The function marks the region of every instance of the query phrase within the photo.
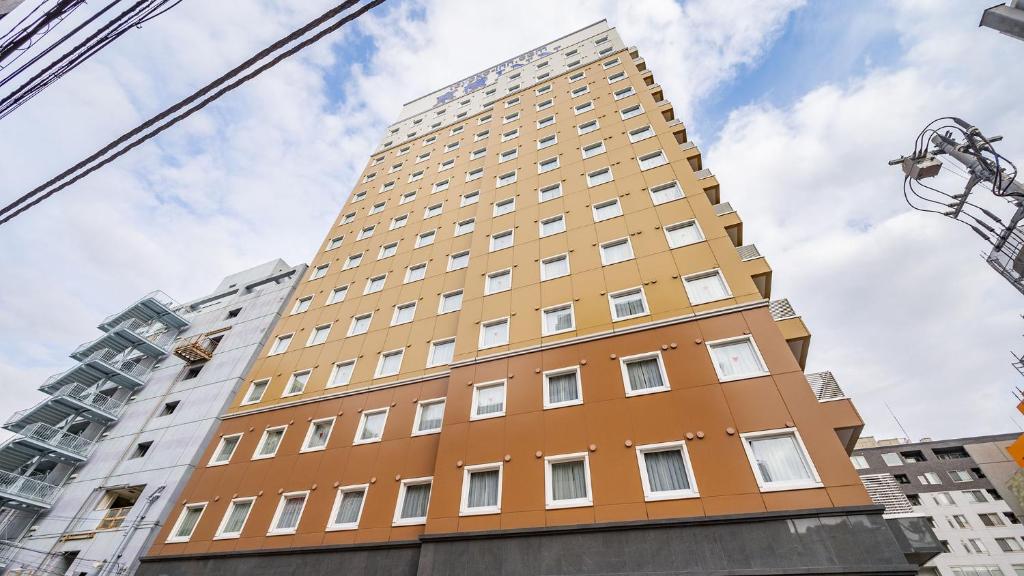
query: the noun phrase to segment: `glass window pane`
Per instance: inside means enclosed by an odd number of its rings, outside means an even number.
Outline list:
[[[784,482],[806,480],[812,479],[811,471],[795,438],[792,434],[751,439],[748,443],[764,482]]]

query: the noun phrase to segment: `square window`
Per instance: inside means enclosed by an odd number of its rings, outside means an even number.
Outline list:
[[[378,260],[388,258],[394,256],[397,252],[398,242],[391,242],[393,243],[386,244],[381,247],[378,257]]]
[[[703,235],[695,219],[688,221],[671,224],[664,227],[664,231],[670,248],[677,248],[703,241],[704,239]]]
[[[460,145],[460,141],[456,141],[449,143],[444,148],[445,152],[449,152],[458,149]]]
[[[550,115],[537,120],[536,127],[540,129],[553,125],[556,121],[556,117],[554,115]]]
[[[571,98],[575,98],[587,94],[590,90],[588,85],[582,85],[570,91]]]
[[[493,210],[493,216],[495,217],[510,213],[515,210],[515,197],[500,200],[494,203]]]
[[[407,268],[404,283],[409,283],[421,280],[425,277],[427,269],[427,263],[420,263]]]
[[[313,300],[313,296],[306,296],[297,300],[296,300],[291,313],[292,315],[302,313],[308,310]]]
[[[886,465],[891,466],[903,466],[903,461],[899,454],[895,453],[883,453],[882,458]]]
[[[256,499],[250,496],[249,498],[238,498],[231,501],[227,510],[215,534],[214,539],[220,539],[239,538]]]
[[[350,223],[354,221],[356,215],[354,211],[350,213],[346,214],[342,217],[342,222],[341,220],[340,224],[346,224]]]
[[[438,314],[443,314],[456,311],[461,310],[461,306],[463,294],[463,290],[457,290],[440,295],[439,308]]]
[[[512,247],[514,243],[514,230],[508,230],[491,235],[490,240],[490,246],[489,250],[492,252]]]
[[[505,132],[501,136],[501,142],[505,142],[516,138],[519,136],[519,132],[518,128]]]
[[[498,514],[501,510],[502,463],[465,466],[460,507],[460,515]]]
[[[333,365],[332,370],[326,388],[344,386],[349,384],[356,364],[356,359],[346,360],[347,361],[338,362]]]
[[[386,283],[387,274],[383,274],[369,278],[364,289],[364,295],[379,292],[383,289]]]
[[[766,375],[769,373],[762,357],[751,336],[712,342],[708,342],[707,344],[715,369],[720,381],[729,381]]]
[[[517,178],[517,172],[513,170],[513,171],[497,176],[496,181],[496,187],[500,187],[505,186],[511,184],[515,182]]]
[[[503,124],[511,123],[519,118],[519,114],[518,112],[514,112],[505,116],[502,120]]]
[[[348,258],[343,266],[343,270],[351,269],[359,266],[361,262],[363,256],[361,253],[352,255]]]
[[[428,231],[418,235],[415,244],[415,248],[424,247],[433,244],[435,239],[436,233],[435,231]]]
[[[160,412],[159,417],[170,415],[174,413],[180,404],[180,400],[174,400],[176,401],[166,402]]]
[[[492,118],[493,117],[490,114],[483,116],[478,119],[478,124],[483,124],[489,122]]]
[[[509,322],[508,318],[503,318],[482,323],[481,326],[479,348],[484,349],[498,346],[507,345],[509,340]]]
[[[415,479],[401,480],[394,521],[393,525],[410,525],[425,524],[431,491],[432,478],[419,478]]]
[[[416,159],[416,163],[421,163],[429,159],[430,157],[430,152],[425,152],[417,157]],[[426,142],[423,144],[426,145]]]
[[[600,250],[602,265],[609,265],[633,259],[634,255],[628,237],[619,239],[604,243],[600,245]]]
[[[419,180],[423,177],[425,173],[422,169],[411,174],[408,179],[408,182],[414,182]]]
[[[351,321],[349,330],[347,335],[350,336],[365,334],[368,330],[372,320],[372,312],[354,316]]]
[[[404,349],[400,349],[382,353],[380,356],[375,376],[377,378],[395,375],[399,373],[404,355]]]
[[[390,181],[388,182],[383,184],[381,188],[380,193],[388,192],[388,191],[392,190],[395,186],[395,181]]]
[[[484,170],[481,166],[480,168],[476,168],[466,172],[465,181],[468,182],[476,180],[483,177]]]
[[[268,535],[287,534],[295,534],[309,493],[304,491],[282,494],[272,522]]]
[[[535,107],[537,111],[541,111],[550,107],[553,106],[553,99],[549,98],[536,104]]]
[[[596,119],[577,125],[577,131],[579,135],[583,135],[597,130],[600,128],[599,121]]]
[[[439,164],[438,168],[438,172],[449,170],[453,167],[455,163],[455,159],[448,159]]]
[[[283,353],[287,350],[293,335],[291,334],[285,334],[277,337],[272,345],[268,355],[274,355]]]
[[[463,207],[475,204],[479,201],[480,194],[479,191],[475,191],[462,195],[460,202],[460,207]]]
[[[543,377],[543,409],[550,409],[582,404],[582,393],[579,366],[566,368],[544,372]]]
[[[593,187],[612,181],[613,177],[612,171],[610,167],[606,167],[587,173],[587,181],[588,187]]]
[[[612,84],[625,79],[627,76],[626,72],[620,71],[608,76],[608,84]]]
[[[688,276],[683,278],[684,287],[692,305],[696,305],[715,301],[730,297],[731,293],[720,270],[717,269]]]
[[[393,218],[388,229],[393,230],[398,229],[404,227],[407,223],[408,219],[408,215],[406,214]]]
[[[654,136],[655,132],[650,125],[646,125],[639,128],[634,129],[628,132],[628,136],[631,143],[638,142]]]
[[[261,400],[269,384],[270,379],[264,379],[252,382],[241,404],[244,405],[256,403]]]
[[[637,104],[620,110],[620,116],[622,120],[624,120],[635,117],[644,113],[644,110],[641,104]]]
[[[444,179],[446,180],[439,181],[433,184],[432,189],[432,193],[440,192],[449,189],[450,179]]]
[[[481,148],[471,152],[469,158],[471,160],[482,158],[486,156],[486,148]]]
[[[563,214],[561,214],[548,218],[539,220],[539,237],[545,237],[560,233],[565,232],[566,228],[565,218]]]
[[[670,387],[662,358],[660,352],[654,352],[619,359],[626,392],[626,396],[630,396],[667,391]]]
[[[474,135],[474,140],[475,142],[483,140],[489,137],[489,130],[484,130],[479,132]],[[478,158],[483,154],[479,154],[483,149],[473,151],[470,155],[470,159]]]
[[[310,276],[310,280],[315,280],[325,277],[329,267],[329,264],[323,264],[315,267]]]
[[[557,144],[557,134],[552,134],[537,140],[537,148],[538,150],[546,148],[551,146]]]
[[[326,448],[335,420],[334,416],[329,418],[319,419],[311,422],[302,446],[301,452],[306,452],[322,450]]]
[[[688,498],[698,496],[685,442],[666,443],[637,446],[636,451],[646,501],[651,501]]]
[[[546,508],[565,508],[587,506],[592,506],[591,485],[588,457],[586,453],[545,457],[545,474]]]
[[[579,80],[584,78],[585,76],[585,72],[581,71],[570,75],[567,80],[571,83]]]
[[[455,227],[454,236],[459,236],[473,232],[475,228],[475,219],[470,219],[464,220],[456,223]]]
[[[623,215],[620,202],[617,197],[612,199],[592,204],[593,219],[596,223]]]
[[[568,254],[562,254],[541,260],[541,280],[544,281],[566,276],[570,273]]]
[[[787,429],[741,434],[741,438],[756,479],[761,491],[770,491],[820,487],[821,483],[797,431],[791,428]]]
[[[602,63],[602,69],[607,69],[611,68],[620,64],[620,58],[615,58]]]
[[[415,200],[417,194],[416,191],[414,191],[403,194],[400,199],[400,204],[404,204]]]
[[[474,385],[473,392],[470,420],[476,420],[504,416],[505,412],[506,390],[506,382],[503,380],[485,383]]]
[[[550,91],[552,87],[551,83],[545,85],[540,87],[535,90],[535,94],[539,96]],[[546,62],[542,64],[546,64]]]
[[[646,315],[649,313],[644,293],[641,286],[630,289],[609,294],[609,299],[613,321],[619,321]]]
[[[512,282],[512,273],[511,268],[486,274],[486,280],[485,295],[488,295],[510,290]]]
[[[605,146],[603,141],[599,141],[585,146],[581,149],[582,157],[585,159],[593,157],[600,154],[603,154],[606,150]]]
[[[201,503],[186,504],[182,510],[171,531],[171,535],[165,540],[170,543],[177,542],[187,542],[191,537],[206,507],[206,502]]]
[[[470,253],[468,250],[450,255],[447,268],[447,271],[452,271],[468,267]]]
[[[556,156],[541,161],[537,163],[538,169],[538,173],[544,173],[555,169],[559,167],[559,158]]]
[[[575,328],[573,305],[570,303],[542,310],[542,335],[552,335],[574,330]]]
[[[639,166],[641,170],[647,170],[667,164],[667,158],[662,150],[658,150],[653,152],[642,155],[638,157]],[[656,193],[652,188],[652,196]]]
[[[367,484],[338,487],[327,530],[350,530],[358,528],[368,486]]]
[[[353,443],[355,445],[377,442],[381,441],[389,410],[388,408],[381,408],[383,409],[367,410],[361,414],[360,420]]]
[[[304,390],[310,376],[312,370],[303,370],[301,371],[295,372],[290,376],[288,381],[282,394],[282,397],[286,397],[301,394]]]
[[[382,212],[386,205],[386,202],[380,202],[373,205],[369,211],[369,215],[378,214],[376,213]]]
[[[414,319],[416,307],[416,301],[397,305],[394,308],[393,316],[391,324],[392,326],[399,325],[411,322]]]
[[[287,426],[279,426],[265,429],[257,446],[257,448],[252,458],[253,460],[273,457],[277,452],[286,430]]]
[[[452,360],[454,352],[455,342],[455,338],[433,341],[430,346],[428,357],[428,367],[440,366],[450,364]]]
[[[412,432],[412,436],[439,433],[442,427],[445,404],[445,398],[418,401],[417,409]]]
[[[221,437],[215,450],[207,466],[215,466],[229,463],[243,435],[240,432],[239,434],[227,435]]]
[[[456,135],[460,133],[464,130],[464,126],[459,126],[452,128],[449,133],[451,135]]]
[[[326,246],[325,251],[330,251],[341,246],[344,238],[343,236],[339,236],[331,239]]]
[[[563,195],[561,183],[557,183],[540,188],[538,192],[539,198],[539,202],[544,202],[558,198]]]

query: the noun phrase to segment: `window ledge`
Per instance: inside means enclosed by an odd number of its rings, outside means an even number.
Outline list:
[[[772,375],[768,370],[763,372],[753,373],[736,375],[727,377],[723,377],[719,375],[719,381],[723,383],[728,382],[740,380],[750,379],[763,377]]]
[[[820,482],[807,482],[805,483],[773,486],[769,485],[767,486],[763,485],[759,487],[762,493],[810,489],[823,488],[824,484]]]

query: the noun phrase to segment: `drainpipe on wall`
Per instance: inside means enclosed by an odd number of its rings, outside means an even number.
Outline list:
[[[158,487],[147,497],[142,509],[132,524],[128,527],[114,551],[109,561],[105,563],[96,576],[103,576],[110,573],[112,567],[117,565],[124,549],[134,534],[145,519],[146,515],[152,506],[160,497],[166,486],[162,485]]]

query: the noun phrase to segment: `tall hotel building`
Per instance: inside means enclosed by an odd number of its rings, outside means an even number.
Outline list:
[[[292,304],[235,400],[139,572],[143,575],[333,573],[420,575],[463,574],[808,573],[915,574],[905,549],[933,538],[924,523],[892,531],[870,499],[848,457],[864,424],[829,374],[803,374],[809,335],[787,302],[769,302],[772,271],[753,245],[743,244],[742,221],[728,204],[637,49],[625,47],[615,30],[602,21],[409,103],[373,154],[319,250]]]

